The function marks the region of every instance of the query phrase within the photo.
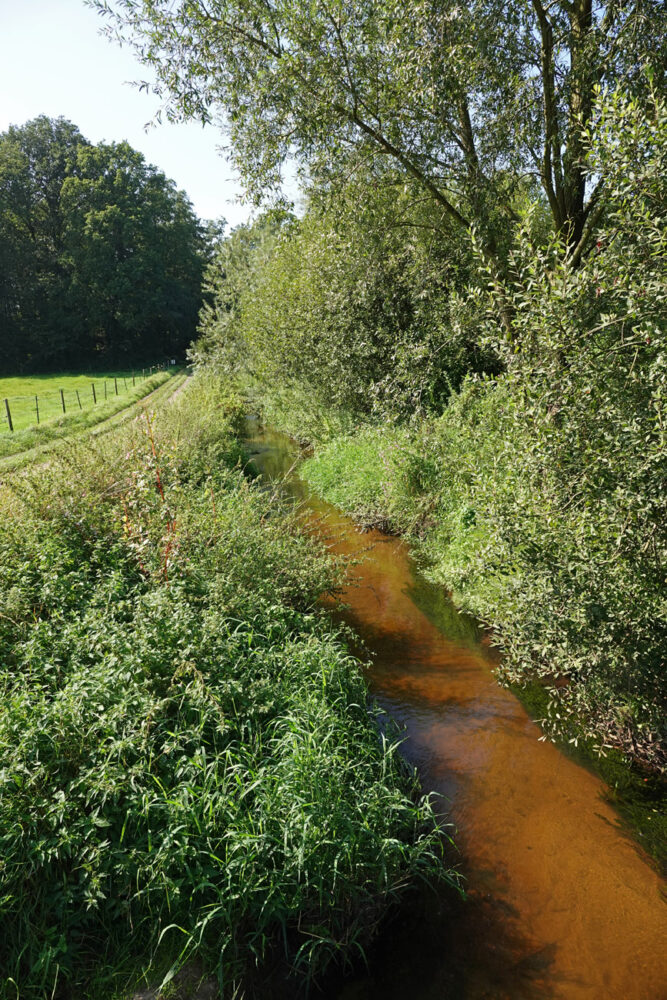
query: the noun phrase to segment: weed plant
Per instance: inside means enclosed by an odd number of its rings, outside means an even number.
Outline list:
[[[361,953],[388,903],[415,879],[445,875],[433,812],[398,753],[398,740],[376,724],[358,662],[348,654],[343,637],[314,605],[318,594],[337,583],[328,555],[298,532],[295,516],[245,480],[237,434],[242,407],[201,376],[188,392],[163,411],[99,439],[81,442],[43,468],[12,475],[0,492],[0,832],[1,996],[14,998],[125,996],[138,985],[165,983],[188,961],[217,978],[223,996],[252,995],[258,972],[288,966],[296,984],[316,978],[334,960],[349,961]]]

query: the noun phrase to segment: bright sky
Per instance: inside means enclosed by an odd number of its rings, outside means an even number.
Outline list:
[[[70,119],[90,141],[127,141],[187,192],[198,215],[204,219],[226,218],[231,226],[246,220],[251,208],[234,202],[241,190],[230,166],[216,149],[223,140],[217,129],[190,123],[180,125],[164,123],[146,131],[144,127],[159,109],[159,98],[130,86],[131,81],[146,79],[149,74],[127,47],[122,48],[98,34],[104,20],[80,0],[0,0],[0,133],[11,124],[21,125],[40,114]]]

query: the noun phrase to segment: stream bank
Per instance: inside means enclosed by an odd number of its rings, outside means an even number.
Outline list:
[[[439,998],[538,1000],[652,1000],[667,996],[667,970],[662,883],[643,850],[630,839],[607,800],[605,783],[545,741],[514,694],[495,683],[492,654],[473,622],[448,604],[435,613],[443,598],[422,579],[404,541],[372,531],[361,534],[351,520],[310,493],[294,475],[286,488],[303,503],[304,525],[354,566],[351,583],[331,606],[334,614],[354,627],[372,656],[367,677],[376,700],[406,731],[405,756],[417,767],[424,789],[442,795],[443,816],[454,825],[469,897],[465,906],[434,898],[431,904],[421,902],[377,949],[372,971],[335,993],[339,1000],[397,1000],[409,994],[416,1000]],[[288,437],[252,424],[248,435],[256,469],[276,485],[298,461],[298,449]]]

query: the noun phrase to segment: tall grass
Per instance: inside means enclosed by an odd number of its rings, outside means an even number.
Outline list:
[[[245,481],[236,431],[242,407],[201,378],[196,385],[157,417],[74,447],[44,469],[13,475],[0,494],[0,835],[1,995],[21,998],[122,995],[140,983],[167,982],[181,965],[195,959],[202,974],[216,974],[223,996],[254,993],[257,974],[283,962],[298,982],[316,977],[335,959],[348,962],[362,951],[385,908],[412,880],[445,874],[431,806],[421,797],[390,733],[379,734],[358,663],[348,654],[343,638],[315,607],[316,595],[337,582],[327,555],[299,533],[294,516]]]

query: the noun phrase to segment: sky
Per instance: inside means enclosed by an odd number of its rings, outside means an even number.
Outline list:
[[[231,166],[217,150],[224,137],[212,126],[202,127],[199,123],[172,124],[165,122],[146,131],[145,126],[160,108],[159,98],[130,85],[132,81],[150,78],[148,70],[139,63],[128,46],[122,48],[99,34],[104,20],[80,0],[0,0],[0,133],[11,124],[20,125],[41,114],[70,119],[91,142],[125,140],[185,190],[201,219],[225,218],[231,227],[248,219],[251,207],[237,203],[242,190]]]

